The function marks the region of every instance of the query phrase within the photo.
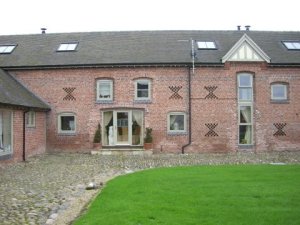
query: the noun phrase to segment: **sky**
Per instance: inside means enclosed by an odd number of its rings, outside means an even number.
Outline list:
[[[243,30],[245,25],[250,25],[252,30],[296,31],[300,31],[300,14],[299,12],[300,0],[287,0],[283,1],[271,0],[163,0],[56,0],[1,0],[0,27],[0,35],[23,34],[30,34],[41,33],[40,28],[47,27],[47,33],[62,33],[96,31],[121,31],[144,30],[235,30],[237,25],[241,25]]]

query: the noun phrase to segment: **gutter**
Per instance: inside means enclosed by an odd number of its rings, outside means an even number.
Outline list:
[[[26,120],[25,116],[26,118],[26,113],[30,112],[29,111],[29,109],[28,109],[24,111],[23,112],[23,155],[22,153],[23,162],[27,161],[26,160]]]
[[[189,67],[188,70],[188,114],[189,118],[188,123],[188,143],[182,146],[182,154],[185,154],[185,148],[189,146],[190,144],[191,146],[191,138],[192,132],[191,123],[192,125],[191,121],[192,117],[191,108],[191,72],[192,68]]]

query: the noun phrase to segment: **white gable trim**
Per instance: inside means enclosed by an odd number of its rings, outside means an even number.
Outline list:
[[[222,63],[224,63],[227,61],[265,61],[270,64],[271,59],[251,38],[246,34],[244,34],[240,39],[227,53],[222,59]],[[243,50],[246,53],[241,57],[237,57]]]

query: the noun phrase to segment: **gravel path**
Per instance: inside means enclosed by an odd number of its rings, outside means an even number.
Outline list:
[[[99,187],[110,179],[122,174],[149,168],[188,165],[204,165],[237,164],[286,163],[300,163],[300,152],[283,152],[281,153],[255,154],[251,153],[225,154],[204,154],[182,155],[162,154],[142,156],[138,155],[132,156],[113,155],[107,156],[84,154],[47,154],[30,158],[26,163],[19,163],[2,168],[0,166],[0,224],[10,224],[69,224],[81,211],[86,205],[100,190],[86,190],[87,185],[92,181]]]

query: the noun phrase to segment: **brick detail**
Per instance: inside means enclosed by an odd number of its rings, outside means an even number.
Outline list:
[[[173,92],[171,96],[170,95],[169,99],[182,99],[182,96],[177,92],[181,91],[179,90],[182,89],[182,86],[169,86],[169,89]]]
[[[71,101],[75,100],[77,99],[73,96],[72,92],[73,94],[73,91],[77,88],[71,87],[66,87],[62,89],[68,94],[62,99],[64,100],[66,100]]]
[[[273,124],[277,129],[277,131],[272,135],[277,136],[286,136],[286,134],[283,130],[283,128],[288,124],[284,123],[275,123]]]
[[[206,123],[205,126],[210,130],[204,135],[207,137],[215,136],[219,136],[214,130],[218,125],[218,123]]]
[[[214,93],[214,91],[219,87],[217,86],[205,86],[204,88],[209,92],[206,96],[205,99],[218,99],[218,98]]]

